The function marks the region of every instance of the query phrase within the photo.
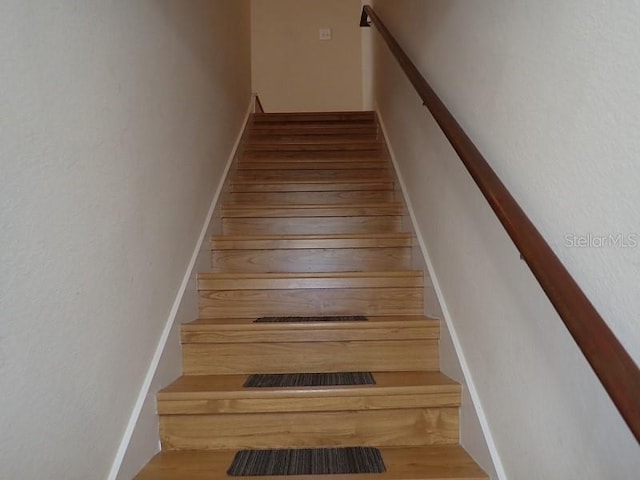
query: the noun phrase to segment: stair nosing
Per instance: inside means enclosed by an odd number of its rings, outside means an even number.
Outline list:
[[[379,234],[298,234],[276,235],[217,235],[209,238],[210,247],[212,251],[247,250],[259,250],[338,249],[409,248],[413,245],[413,235],[409,232],[387,232]]]
[[[333,204],[266,204],[268,205],[260,204],[223,205],[223,208],[244,209],[276,209],[280,208],[287,209],[331,209],[370,208],[388,207],[392,206],[395,207],[402,206],[402,202],[392,201],[387,202],[367,203]]]
[[[238,290],[284,290],[353,289],[385,289],[394,288],[409,289],[422,288],[424,284],[424,272],[416,270],[403,270],[405,271],[345,272],[320,272],[240,273],[197,273],[197,288],[199,292]],[[384,284],[392,280],[393,284]]]
[[[213,240],[230,240],[235,241],[248,239],[249,240],[312,240],[332,239],[336,238],[343,239],[357,239],[380,238],[413,238],[412,232],[381,232],[379,233],[340,233],[318,234],[288,234],[280,235],[276,234],[254,235],[249,234],[243,235],[214,235],[209,238]]]
[[[242,383],[249,375],[230,375],[225,377],[238,380],[240,388],[231,390],[184,390],[169,392],[162,390],[157,394],[158,401],[203,400],[211,399],[270,398],[277,398],[340,397],[373,396],[394,396],[412,394],[452,393],[461,395],[461,385],[440,372],[429,372],[425,371],[420,373],[432,377],[433,383],[420,383],[405,385],[350,385],[311,387],[291,387],[243,388]],[[171,385],[177,383],[185,378],[212,379],[224,376],[221,375],[184,375]],[[408,372],[372,372],[374,376],[394,373],[403,374]]]
[[[271,323],[267,322],[254,323],[255,318],[245,319],[211,319],[205,318],[182,324],[181,328],[183,332],[195,333],[200,332],[231,331],[286,331],[291,330],[295,331],[302,330],[348,330],[352,329],[365,330],[372,330],[391,327],[422,328],[440,328],[440,320],[426,317],[411,317],[407,319],[394,320],[395,317],[380,317],[380,320],[364,322],[360,321],[330,322],[275,322]],[[226,321],[230,323],[206,323],[213,321]]]
[[[405,480],[489,480],[489,476],[485,473],[459,443],[447,445],[400,446],[378,446],[387,466],[387,472],[383,474],[367,475],[358,474],[348,475],[339,475],[340,480],[357,480],[363,478],[379,478],[383,480],[389,480],[395,478],[401,478]],[[223,479],[225,475],[224,469],[229,465],[240,448],[223,450],[209,451],[166,450],[161,452],[151,461],[153,465],[149,472],[143,470],[140,479],[148,480],[152,478],[157,479],[161,475],[163,480],[179,477],[165,476],[177,473],[183,479],[194,470],[176,470],[175,463],[182,463],[188,465],[203,463],[203,458],[216,458],[216,465],[220,464],[224,465],[223,469],[211,473]],[[443,472],[443,467],[437,462],[439,458],[455,459],[454,463]],[[296,477],[280,476],[276,477],[263,477],[283,480],[289,478],[296,479]],[[407,465],[414,457],[418,463]],[[167,467],[162,467],[163,460],[168,463]],[[333,478],[328,475],[327,480]]]
[[[250,279],[309,279],[316,278],[323,279],[339,277],[353,279],[382,277],[391,278],[422,278],[424,275],[424,271],[407,269],[408,270],[384,271],[368,271],[346,272],[293,272],[271,273],[224,273],[202,272],[198,273],[198,278],[209,279],[241,279],[245,278]]]
[[[265,205],[243,204],[223,205],[220,216],[224,219],[239,218],[288,218],[355,217],[401,216],[404,208],[400,202],[381,202],[379,203],[345,204],[298,204],[294,205],[288,204],[269,204]]]
[[[269,184],[331,184],[335,183],[342,184],[379,184],[381,183],[393,185],[394,184],[393,180],[386,177],[379,177],[363,179],[314,179],[296,180],[288,179],[276,180],[272,179],[262,180],[250,180],[252,179],[239,180],[235,179],[230,182],[232,186],[236,184],[260,184],[264,183]]]

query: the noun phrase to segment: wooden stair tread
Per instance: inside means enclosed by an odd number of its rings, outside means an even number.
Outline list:
[[[416,447],[381,447],[387,471],[381,474],[333,475],[313,477],[330,480],[487,480],[488,476],[482,471],[468,454],[459,445],[436,445]],[[255,480],[261,477],[228,477],[225,472],[230,466],[236,451],[231,450],[221,451],[173,451],[161,452],[136,476],[136,480],[204,480],[232,478],[240,480]],[[271,476],[262,478],[273,480],[309,480],[310,476]]]
[[[258,132],[275,133],[276,135],[282,131],[299,130],[305,132],[319,130],[323,133],[328,127],[329,131],[328,134],[357,134],[364,130],[367,133],[377,133],[379,129],[375,118],[359,117],[352,118],[347,121],[342,121],[320,116],[315,119],[307,119],[301,122],[291,121],[277,121],[283,119],[267,119],[276,121],[255,121],[248,127],[250,133]]]
[[[242,161],[251,160],[271,160],[280,158],[294,160],[314,160],[327,159],[351,161],[375,157],[380,159],[384,158],[384,152],[381,147],[377,146],[361,144],[346,144],[342,145],[328,144],[277,144],[259,144],[248,146],[244,149],[241,157]]]
[[[332,180],[339,178],[347,180],[351,180],[363,177],[374,177],[387,172],[388,167],[380,168],[357,167],[352,169],[283,169],[261,170],[243,170],[237,172],[237,178],[242,179],[278,180],[297,179],[303,181],[311,179]]]
[[[375,112],[372,110],[345,110],[329,111],[319,110],[317,111],[291,112],[258,112],[254,114],[255,119],[268,118],[305,118],[310,116],[317,117],[337,117],[341,119],[354,117],[375,118]]]
[[[424,283],[424,272],[408,270],[406,271],[359,272],[350,272],[288,273],[199,273],[197,277],[198,281],[198,290],[263,290],[286,289],[374,288],[385,288],[422,287]]]
[[[395,184],[387,177],[369,177],[371,178],[322,180],[323,179],[306,179],[301,181],[282,179],[275,180],[271,179],[264,180],[248,179],[237,179],[230,184],[231,188],[233,192],[326,192],[349,191],[386,190],[392,190]]]
[[[205,375],[183,376],[158,393],[158,400],[179,400],[189,398],[207,399],[224,398],[247,398],[303,396],[318,396],[333,397],[338,396],[395,395],[410,393],[460,392],[460,385],[440,372],[420,371],[416,372],[373,372],[376,381],[376,385],[335,386],[275,388],[242,388],[243,383],[247,380],[247,375]]]
[[[372,110],[347,110],[329,111],[320,110],[316,111],[294,112],[258,112],[254,114],[255,119],[266,118],[296,118],[313,116],[324,117],[322,116],[343,118],[348,117],[359,117],[374,118],[376,113]]]
[[[198,314],[200,318],[217,318],[221,317],[238,318],[285,315],[291,316],[340,315],[352,315],[356,314],[382,316],[419,315],[424,312],[423,287],[415,287],[355,288],[351,287],[343,288],[264,289],[204,290],[199,291],[199,302]]]
[[[253,125],[249,130],[250,135],[314,135],[318,136],[329,135],[347,135],[376,134],[378,130],[375,125],[367,125],[363,126],[357,125],[329,125],[323,124],[317,125],[313,124],[301,125],[292,124],[266,125]]]
[[[345,205],[365,202],[369,203],[380,202],[387,202],[393,199],[394,193],[391,186],[378,185],[378,187],[372,186],[371,188],[324,191],[260,191],[256,190],[252,191],[233,191],[229,192],[227,204],[231,205],[244,204],[287,204],[294,205],[302,203],[309,203],[329,205],[333,204],[340,205]]]
[[[274,155],[244,155],[240,157],[238,167],[241,168],[247,163],[258,164],[267,164],[280,163],[290,165],[313,165],[317,167],[327,164],[332,164],[343,163],[359,165],[367,164],[367,162],[375,162],[389,164],[386,158],[380,154],[368,153],[363,155],[354,155],[344,158],[337,158],[334,156],[320,155],[315,157],[309,156],[298,157]]]
[[[251,132],[248,138],[248,143],[253,146],[263,144],[341,144],[359,142],[374,142],[379,144],[379,140],[375,131],[368,133],[348,133],[332,134],[328,133],[320,134],[293,133],[289,132],[272,132],[268,134],[257,132]]]
[[[255,318],[225,318],[199,319],[181,326],[181,338],[183,344],[196,343],[236,343],[283,343],[336,342],[401,340],[420,340],[438,341],[440,334],[440,321],[420,316],[392,316],[386,317],[372,316],[366,321],[349,321],[287,322],[264,322],[254,323]]]
[[[393,216],[402,215],[403,210],[402,205],[398,202],[388,202],[384,203],[362,204],[332,205],[315,204],[301,205],[276,205],[278,204],[266,205],[236,204],[223,206],[222,211],[222,217],[227,218],[240,218],[273,217],[283,218],[288,217],[343,217],[366,216]]]
[[[254,124],[266,123],[289,122],[319,122],[326,121],[341,122],[358,121],[375,122],[375,113],[372,111],[344,111],[342,112],[293,112],[271,113],[257,113],[253,115]]]
[[[402,234],[397,236],[347,237],[325,235],[321,236],[289,235],[282,237],[274,236],[252,237],[233,236],[235,238],[216,237],[209,240],[212,256],[212,269],[213,273],[270,272],[337,272],[360,271],[389,271],[411,268],[411,249],[413,242],[411,235]],[[336,227],[336,231],[344,229]]]
[[[249,160],[240,162],[238,166],[238,171],[245,173],[248,171],[277,170],[341,170],[384,169],[388,168],[387,162],[377,159],[363,159],[348,161],[338,161],[330,159],[322,159],[322,161],[314,161],[300,160],[290,161],[277,159],[263,160]]]
[[[303,145],[314,144],[327,145],[325,144],[340,145],[363,144],[381,146],[380,140],[377,139],[375,133],[363,134],[338,134],[310,135],[302,134],[292,135],[285,132],[279,133],[261,134],[254,132],[249,135],[247,145],[253,147],[264,145]]]
[[[347,151],[376,151],[381,149],[381,145],[378,141],[365,141],[333,142],[332,143],[316,142],[312,143],[288,142],[277,142],[269,143],[265,142],[247,143],[244,149],[245,152],[252,152],[256,151],[261,152],[300,151],[338,151],[342,152]]]
[[[357,279],[377,277],[396,278],[423,278],[423,272],[418,270],[404,270],[402,271],[368,272],[331,272],[293,273],[289,272],[279,273],[210,273],[202,272],[198,274],[198,277],[203,279],[207,278],[230,279],[252,278],[259,279],[305,279],[314,278],[329,279],[338,277],[341,278],[350,278]]]
[[[374,178],[368,178],[348,180],[341,179],[331,180],[307,180],[303,181],[293,180],[268,180],[263,183],[270,184],[297,184],[301,183],[306,184],[312,184],[331,185],[335,184],[340,185],[344,184],[353,185],[357,185],[375,183],[393,184],[393,181],[386,176],[381,176]],[[238,184],[252,184],[256,183],[261,184],[263,180],[234,180],[230,182],[231,186]]]
[[[336,234],[280,235],[223,235],[210,237],[211,247],[218,250],[241,249],[286,249],[327,248],[356,248],[402,246],[408,247],[412,246],[412,234],[407,232],[388,232],[373,234]]]
[[[254,323],[255,318],[210,318],[198,319],[182,325],[182,329],[188,331],[217,330],[273,330],[284,329],[289,330],[332,329],[348,329],[352,328],[367,329],[379,328],[383,326],[393,326],[397,327],[423,325],[434,327],[439,327],[441,321],[418,315],[408,316],[368,316],[368,321],[325,322],[272,322],[266,322]]]

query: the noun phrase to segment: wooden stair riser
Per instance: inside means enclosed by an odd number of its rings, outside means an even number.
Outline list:
[[[366,149],[364,150],[352,150],[348,151],[336,150],[290,150],[268,151],[258,150],[244,151],[240,157],[239,163],[247,162],[278,161],[322,162],[327,161],[365,162],[370,160],[379,161],[387,160],[384,150],[379,149],[375,150]]]
[[[286,143],[282,142],[272,143],[246,143],[243,150],[245,153],[256,152],[271,152],[275,153],[286,152],[338,152],[342,154],[353,152],[371,152],[376,153],[381,152],[382,146],[380,142],[362,141],[360,142],[355,141],[346,143],[324,143],[320,142],[312,143]]]
[[[288,236],[284,235],[277,236],[215,237],[211,240],[213,272],[223,273],[260,272],[338,272],[361,271],[391,271],[410,268],[412,238],[408,234],[379,234],[369,236],[353,235]]]
[[[235,330],[225,329],[219,329],[183,330],[181,334],[182,343],[283,343],[316,341],[321,342],[336,342],[390,340],[423,339],[439,339],[439,329],[430,326],[410,327],[401,327],[393,326],[364,329],[354,325],[351,329],[341,328],[323,328],[315,330],[287,328],[287,325],[278,324],[281,328],[268,330],[260,329],[239,329]]]
[[[385,473],[367,474],[341,475],[340,480],[466,480],[488,480],[488,476],[481,470],[470,456],[458,445],[434,445],[417,447],[382,447],[381,451],[387,471]],[[215,451],[166,451],[158,454],[139,476],[135,480],[207,480],[224,478],[236,452],[235,450],[219,450]],[[297,477],[287,476],[269,477],[273,480],[293,480]]]
[[[318,117],[314,118],[310,117],[288,118],[281,117],[277,118],[266,118],[254,117],[252,124],[250,129],[271,128],[322,128],[327,127],[368,128],[378,128],[374,118],[370,117],[353,117],[349,118],[327,117]]]
[[[365,248],[392,248],[411,247],[413,243],[411,233],[399,232],[401,233],[384,233],[364,235],[331,234],[317,235],[283,235],[261,236],[257,235],[239,236],[213,236],[210,240],[211,249],[223,251],[248,249],[253,250],[271,250],[296,249],[300,250],[317,249],[333,249],[348,248],[352,249]]]
[[[460,404],[460,393],[450,392],[446,393],[389,395],[312,398],[300,398],[296,397],[272,399],[266,398],[203,399],[169,400],[158,402],[158,415],[186,415],[260,413],[344,411],[397,409],[416,408],[438,408],[442,407],[457,408]]]
[[[414,317],[368,317],[368,321],[344,321],[294,322],[256,323],[254,318],[214,320],[208,321],[204,319],[181,325],[181,343],[280,343],[317,341],[322,342],[332,342],[423,339],[428,340],[438,340],[440,333],[439,321],[426,319],[420,316]]]
[[[335,342],[389,340],[404,340],[415,339],[436,340],[440,339],[440,321],[418,315],[416,316],[388,316],[382,317],[370,316],[364,321],[351,320],[339,321],[273,322],[256,322],[256,317],[238,318],[201,319],[181,325],[181,338],[183,343],[283,343],[316,341],[321,342]]]
[[[343,206],[330,206],[307,204],[308,205],[286,206],[264,206],[260,205],[248,206],[224,206],[222,209],[222,218],[278,218],[287,217],[291,218],[302,217],[340,217],[363,216],[391,216],[402,215],[403,210],[401,205],[397,203],[388,203],[386,204],[366,204]]]
[[[289,316],[366,315],[388,316],[395,315],[417,315],[423,313],[423,289],[419,287],[412,288],[369,288],[347,289],[318,289],[314,290],[304,289],[225,291],[199,291],[199,308],[200,318],[214,318],[218,317],[239,318],[283,315]]]
[[[321,387],[242,388],[247,375],[189,376],[183,377],[158,394],[158,413],[164,415],[198,415],[205,414],[319,412],[359,410],[459,407],[461,400],[461,386],[438,372],[405,372],[375,372],[376,385]]]
[[[305,127],[312,126],[317,127],[329,125],[342,126],[363,126],[372,127],[376,126],[374,115],[358,115],[352,114],[339,116],[335,115],[296,114],[279,114],[275,115],[271,114],[265,115],[258,114],[254,115],[251,128],[258,128],[268,126],[279,126],[277,127],[288,126]]]
[[[228,200],[229,204],[258,205],[278,204],[283,205],[320,204],[337,205],[386,203],[394,199],[394,187],[391,181],[378,180],[366,182],[360,181],[323,181],[318,181],[302,183],[297,182],[259,181],[232,182]]]
[[[241,181],[235,180],[231,182],[231,192],[260,193],[289,192],[333,192],[356,191],[386,191],[393,190],[394,186],[393,182],[387,178],[380,177],[378,178],[369,179],[318,181],[309,181],[305,182],[291,181],[279,181],[249,180]],[[305,204],[314,203],[304,201],[299,204]]]
[[[265,125],[266,124],[254,125],[249,129],[250,135],[264,136],[265,135],[272,135],[276,137],[282,135],[294,136],[301,135],[309,136],[313,135],[322,138],[328,135],[378,135],[378,129],[375,125],[355,126],[336,124],[329,124],[315,125],[311,124],[307,125],[293,124]]]
[[[236,273],[243,272],[317,272],[364,271],[368,270],[383,271],[410,267],[411,249],[407,247],[401,248],[314,249],[276,250],[229,250],[212,252],[212,271]]]
[[[335,411],[381,409],[416,408],[455,407],[460,406],[461,386],[439,372],[401,372],[373,372],[375,384],[343,386],[248,388],[243,387],[248,375],[201,375],[181,377],[158,394],[160,414],[175,415],[234,413],[260,413],[318,411]]]
[[[199,290],[270,290],[293,289],[346,289],[369,288],[385,288],[389,287],[402,288],[420,287],[424,286],[424,280],[422,272],[409,270],[381,272],[342,272],[286,273],[239,274],[225,273],[221,274],[211,273],[200,273],[197,278]]]
[[[237,181],[248,180],[276,181],[281,180],[294,180],[303,182],[309,180],[356,180],[365,178],[386,176],[388,172],[388,166],[382,162],[370,162],[359,164],[352,162],[337,164],[332,164],[328,162],[323,165],[314,167],[306,162],[300,162],[295,165],[289,165],[277,162],[246,162],[238,171],[236,177]]]
[[[257,234],[261,235],[272,234],[323,234],[328,232],[351,233],[357,234],[362,233],[397,232],[401,231],[402,225],[402,216],[362,216],[340,217],[326,217],[316,218],[312,217],[290,218],[223,218],[222,223],[223,233],[230,235],[240,235]]]
[[[402,222],[402,208],[393,202],[388,204],[368,204],[343,206],[329,205],[325,206],[319,205],[258,207],[249,205],[226,206],[222,212],[223,235],[267,235],[349,233],[375,233],[400,231]]]
[[[332,205],[346,205],[356,203],[382,203],[389,202],[394,200],[394,191],[390,189],[388,190],[356,191],[335,191],[313,192],[230,192],[227,199],[230,204],[260,204],[267,205],[271,204],[290,205],[305,203],[323,204]]]
[[[265,181],[292,180],[303,182],[311,180],[355,180],[363,178],[379,177],[387,174],[387,168],[379,169],[356,168],[354,169],[346,169],[332,170],[328,169],[304,170],[298,170],[294,169],[288,170],[273,170],[269,171],[257,170],[250,170],[238,171],[237,180],[261,180]]]
[[[313,118],[300,118],[296,119],[288,118],[260,118],[256,117],[252,123],[251,129],[259,129],[267,127],[284,128],[307,128],[342,127],[378,128],[374,119],[362,117],[363,118],[339,118],[335,117]]]
[[[349,112],[318,112],[274,113],[257,113],[252,116],[253,125],[263,124],[286,123],[308,123],[337,122],[342,125],[352,122],[364,122],[372,124],[375,122],[375,112],[351,111]]]
[[[266,205],[237,204],[224,206],[222,213],[223,234],[227,235],[302,234],[346,233],[372,233],[398,231],[401,225],[402,207],[397,202],[384,203],[350,204],[339,205],[335,204],[324,205],[320,204],[296,205]],[[268,186],[255,184],[251,182],[241,186],[247,189],[260,189],[268,191]],[[290,184],[273,184],[272,187],[283,190]],[[322,183],[306,184],[310,187],[324,188]]]
[[[434,371],[439,369],[438,350],[438,342],[434,340],[390,340],[372,341],[265,343],[209,344],[183,344],[183,367],[185,375],[228,375],[262,373],[296,373],[300,372],[313,373],[351,371]]]
[[[160,420],[160,431],[163,450],[197,450],[259,448],[313,447],[350,446],[397,446],[450,445],[458,443],[459,418],[457,408],[434,408],[430,409],[399,409],[321,412],[309,412],[202,415],[161,415]]]
[[[265,134],[258,131],[252,130],[247,138],[248,144],[254,146],[262,144],[328,144],[336,145],[345,144],[352,144],[371,143],[380,146],[378,135],[374,128],[367,133],[339,133],[335,134],[325,133],[322,135],[302,133],[293,134],[289,132],[284,131]]]
[[[299,171],[308,170],[347,170],[370,169],[377,169],[381,171],[387,171],[388,166],[387,162],[376,159],[371,159],[363,158],[363,159],[343,161],[344,160],[337,161],[332,159],[312,160],[297,160],[291,161],[275,159],[266,160],[247,160],[240,162],[237,168],[239,172],[247,171],[263,171],[268,172],[276,170],[295,170]]]

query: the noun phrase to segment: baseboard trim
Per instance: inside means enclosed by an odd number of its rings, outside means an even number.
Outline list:
[[[108,476],[108,480],[116,480],[120,471],[126,453],[129,448],[132,437],[146,399],[148,395],[171,331],[174,326],[187,286],[193,274],[194,268],[206,237],[218,202],[223,192],[230,169],[235,159],[251,115],[255,109],[255,95],[252,96],[239,132],[212,200],[205,220],[177,294],[175,298],[150,364],[141,387]]]
[[[406,186],[395,155],[384,121],[380,112],[376,106],[375,110],[382,133],[399,183],[400,188],[421,252],[423,256],[443,313],[444,320],[448,328],[455,351],[478,419],[492,460],[499,480],[507,480],[507,476],[494,440],[490,430],[487,418],[481,403],[477,389],[471,376],[467,361],[454,326],[439,283],[421,231],[418,226],[413,206],[410,199],[407,195]]]

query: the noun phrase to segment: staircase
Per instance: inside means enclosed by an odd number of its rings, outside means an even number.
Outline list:
[[[199,274],[199,319],[182,327],[184,375],[157,395],[162,451],[135,477],[139,480],[193,480],[260,477],[228,477],[226,472],[238,450],[295,448],[371,446],[381,449],[386,473],[265,477],[270,478],[309,478],[433,480],[437,479],[476,480],[488,478],[459,445],[460,386],[439,372],[439,322],[423,316],[423,272],[410,270],[412,234],[402,231],[403,205],[395,199],[393,174],[372,112],[342,113],[255,114],[221,215],[223,235],[211,238],[212,271]],[[242,388],[249,374],[316,373],[320,372],[373,372],[375,385]],[[258,317],[344,317],[330,321],[325,318],[254,323]],[[350,316],[367,316],[366,321]]]

